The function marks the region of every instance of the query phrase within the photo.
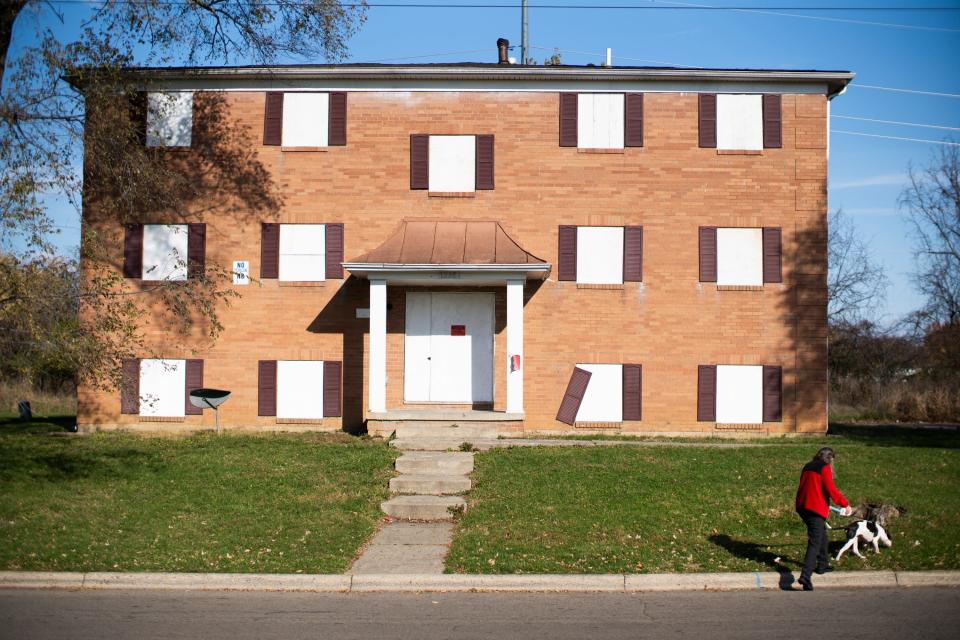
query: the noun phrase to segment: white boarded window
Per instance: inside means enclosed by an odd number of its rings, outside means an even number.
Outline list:
[[[716,422],[731,424],[758,424],[763,422],[763,399],[762,395],[763,367],[750,365],[717,365]]]
[[[763,150],[762,95],[718,94],[717,99],[717,148],[731,150]]]
[[[576,422],[622,422],[623,384],[622,364],[576,364],[578,368],[584,369],[592,374],[582,401],[576,416]]]
[[[186,280],[188,272],[187,268],[188,252],[188,225],[144,225],[143,234],[143,248],[142,279],[148,281],[175,280]]]
[[[304,93],[288,92],[283,94],[282,132],[281,145],[291,147],[328,147],[329,93]]]
[[[624,233],[623,227],[591,227],[579,226],[577,230],[577,282],[584,284],[623,284],[623,255]]]
[[[287,361],[279,360],[277,364],[277,399],[276,416],[280,418],[303,419],[323,419],[323,361]]]
[[[462,136],[449,136],[442,135],[429,137],[429,191],[442,192],[475,192],[476,170],[476,139],[474,135]]]
[[[320,281],[325,280],[325,225],[319,224],[281,224],[280,229],[279,254],[279,281]]]
[[[579,93],[578,98],[577,112],[578,126],[578,148],[620,149],[624,148],[624,94],[601,94]]]
[[[146,143],[148,147],[191,147],[192,134],[193,92],[150,92],[147,96],[147,116]]]
[[[718,228],[717,233],[717,285],[740,285],[763,286],[763,263],[762,228]]]
[[[169,359],[142,359],[140,363],[139,391],[140,395],[139,414],[143,416],[160,417],[185,417],[185,388],[186,364],[185,360]]]

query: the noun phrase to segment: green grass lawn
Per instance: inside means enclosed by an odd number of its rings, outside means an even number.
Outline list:
[[[603,447],[593,448],[525,448],[497,449],[478,455],[466,513],[459,522],[447,565],[447,571],[474,573],[578,573],[743,571],[799,568],[805,548],[805,528],[794,511],[793,502],[801,467],[824,442],[836,447],[838,486],[853,503],[862,500],[890,502],[908,507],[909,511],[890,526],[894,546],[876,557],[870,549],[866,561],[845,555],[838,569],[960,569],[960,435],[953,433],[870,432],[853,428],[843,434],[798,444],[781,440],[768,447],[743,449]],[[845,536],[840,527],[830,533],[834,556]],[[849,520],[833,516],[835,527]]]
[[[0,569],[72,571],[164,571],[334,573],[346,571],[358,548],[370,537],[382,515],[378,505],[385,497],[395,455],[385,443],[338,434],[240,436],[207,434],[177,438],[145,437],[112,433],[81,436],[63,434],[70,416],[25,423],[0,420]]]

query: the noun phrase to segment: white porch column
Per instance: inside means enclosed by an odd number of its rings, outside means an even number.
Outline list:
[[[370,279],[369,357],[368,402],[368,408],[370,412],[386,412],[386,295],[387,288],[385,279]]]
[[[507,403],[506,409],[508,413],[524,413],[523,390],[523,370],[526,365],[523,353],[523,333],[524,329],[523,312],[524,279],[511,279],[507,281]],[[512,371],[513,356],[519,356],[519,367]]]

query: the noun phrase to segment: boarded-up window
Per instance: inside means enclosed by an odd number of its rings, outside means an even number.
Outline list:
[[[578,283],[589,284],[622,284],[624,269],[624,227],[595,227],[579,226],[577,230],[576,277]]]
[[[276,414],[278,418],[303,419],[316,419],[324,417],[324,363],[320,361],[282,361],[277,361],[277,385],[276,389],[277,399]]]
[[[716,230],[717,238],[717,285],[737,285],[758,286],[763,284],[762,230],[758,228],[720,228]]]
[[[279,249],[279,280],[284,281],[298,281],[302,282],[323,281],[326,276],[326,247],[325,224],[281,224],[280,228]]]
[[[475,192],[476,182],[476,137],[471,135],[431,135],[429,139],[429,190],[435,192]]]
[[[329,145],[329,93],[299,92],[286,92],[283,99],[282,134],[282,146],[289,147],[324,147]]]
[[[188,254],[189,234],[187,225],[143,225],[142,279],[148,281],[169,281],[186,280],[188,275]]]
[[[186,386],[186,360],[166,359],[142,359],[140,364],[139,395],[140,399],[139,412],[140,416],[163,417],[183,417],[185,413],[184,397]]]
[[[193,110],[193,92],[149,92],[147,98],[147,112],[146,145],[150,147],[190,147],[192,142]]]
[[[624,148],[624,94],[607,94],[581,93],[577,95],[578,101],[578,127],[577,136],[579,148],[620,149]]]
[[[758,95],[726,94],[717,95],[716,129],[717,127],[716,145],[718,149],[731,150],[761,150],[764,145],[762,107],[762,96]]]
[[[752,365],[717,365],[716,422],[731,424],[760,424],[763,420],[763,367]]]
[[[624,419],[622,413],[623,405],[623,372],[620,364],[590,364],[582,363],[575,366],[579,369],[589,372],[591,376],[576,416],[576,422],[620,422]]]

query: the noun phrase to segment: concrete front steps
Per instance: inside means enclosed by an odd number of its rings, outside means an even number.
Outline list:
[[[409,495],[400,495],[382,503],[381,508],[386,514],[396,519],[418,521],[452,521],[457,512],[462,513],[466,507],[465,500],[459,496]]]
[[[429,474],[442,473],[466,475],[473,471],[473,455],[468,452],[458,452],[452,453],[428,451],[411,451],[407,450],[395,463],[396,470],[402,474]]]
[[[391,479],[389,485],[391,491],[395,493],[406,494],[437,495],[454,494],[467,491],[471,488],[471,480],[465,475],[459,475],[443,473],[432,473],[428,474],[407,474],[398,476]]]
[[[455,451],[467,444],[471,445],[471,450],[488,450],[497,440],[497,425],[489,423],[440,425],[423,423],[413,423],[398,426],[395,431],[396,438],[391,442],[392,446],[404,450],[435,451]]]

